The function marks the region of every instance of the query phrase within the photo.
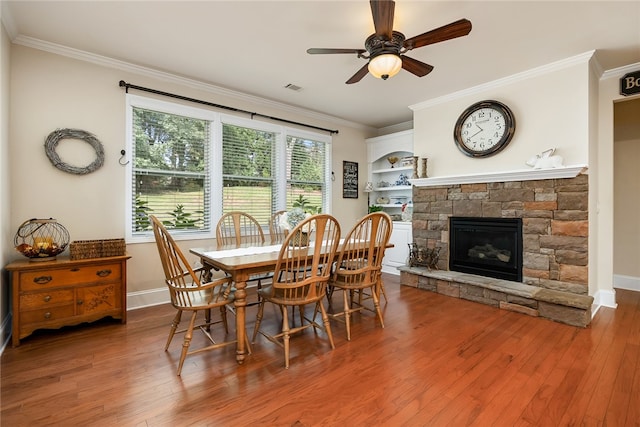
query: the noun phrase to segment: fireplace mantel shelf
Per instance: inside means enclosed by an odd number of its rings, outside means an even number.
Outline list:
[[[428,178],[410,179],[412,185],[419,187],[440,186],[444,185],[486,183],[537,180],[569,178],[573,178],[587,171],[587,165],[574,165],[559,168],[541,169],[532,169],[509,171],[505,171],[449,176],[443,176]]]

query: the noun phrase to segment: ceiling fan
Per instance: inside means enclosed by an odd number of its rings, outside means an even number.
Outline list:
[[[397,74],[402,68],[419,77],[423,77],[433,70],[433,66],[404,55],[407,51],[432,44],[467,35],[471,30],[472,26],[470,21],[466,19],[459,20],[438,28],[408,39],[402,33],[393,30],[395,2],[390,0],[370,0],[370,4],[374,22],[375,32],[366,39],[364,49],[309,48],[306,52],[310,54],[347,54],[356,53],[359,58],[367,59],[368,63],[355,73],[345,84],[352,84],[358,82],[369,72],[376,77],[385,80]]]

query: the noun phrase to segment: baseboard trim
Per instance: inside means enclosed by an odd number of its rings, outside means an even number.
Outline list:
[[[127,311],[168,303],[170,302],[170,295],[167,287],[127,293]]]
[[[398,276],[400,275],[400,271],[396,268],[398,268],[397,266],[389,265],[384,265],[383,263],[381,270],[381,272]]]
[[[0,348],[0,355],[2,355],[5,349],[9,344],[11,340],[12,335],[11,334],[11,321],[12,317],[9,313],[3,320],[0,326],[0,336],[2,340]]]
[[[596,314],[600,307],[617,308],[617,305],[615,295],[615,290],[608,291],[602,290],[597,292],[594,296],[594,302],[592,306],[592,311],[591,316],[593,320]]]
[[[621,275],[613,275],[613,284],[614,288],[636,291],[640,291],[640,277],[629,276]]]

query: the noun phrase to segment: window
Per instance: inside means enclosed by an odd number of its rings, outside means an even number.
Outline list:
[[[129,145],[131,171],[129,175],[128,188],[130,189],[127,206],[127,237],[129,241],[148,241],[152,235],[149,214],[156,215],[168,228],[187,234],[211,233],[211,170],[212,126],[216,116],[211,112],[146,98],[127,95],[127,138]]]
[[[293,130],[280,126],[127,94],[127,130],[128,150],[131,154],[127,204],[127,241],[132,242],[145,242],[154,240],[148,215],[154,214],[170,229],[175,238],[213,238],[216,222],[223,213],[236,210],[247,212],[253,216],[268,230],[268,220],[274,211],[290,208],[296,198],[302,195],[323,212],[330,212],[330,136]]]
[[[301,137],[291,136],[287,136],[286,142],[287,162],[287,201],[286,205],[287,209],[291,208],[293,201],[301,196],[307,199],[310,206],[317,207],[322,211],[327,206],[327,202],[325,198],[327,194],[326,187],[326,177],[327,171],[326,162],[327,156],[325,143]]]
[[[276,133],[222,123],[222,140],[223,162],[222,168],[223,180],[222,203],[223,213],[234,211],[241,211],[249,213],[261,224],[268,225],[268,221],[276,205],[277,197],[276,176],[274,175],[275,157]]]

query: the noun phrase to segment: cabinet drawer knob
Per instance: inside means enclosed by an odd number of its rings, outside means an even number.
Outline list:
[[[83,304],[83,300],[81,299],[77,301],[77,305],[82,305]]]
[[[112,273],[111,269],[106,269],[104,270],[98,270],[96,274],[100,277],[106,277]]]
[[[43,298],[44,302],[49,302],[51,300],[51,296],[49,295],[47,295]]]
[[[51,314],[50,312],[46,312],[45,314],[44,312],[44,317],[45,319],[49,319],[51,318]]]
[[[52,280],[52,276],[40,276],[33,279],[34,283],[39,284],[44,284],[48,283]]]

